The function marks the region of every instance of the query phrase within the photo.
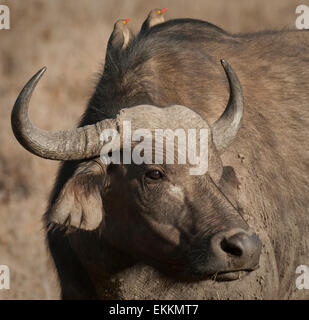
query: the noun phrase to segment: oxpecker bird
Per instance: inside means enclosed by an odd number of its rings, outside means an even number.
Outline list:
[[[118,51],[124,50],[129,44],[132,40],[133,36],[132,32],[128,29],[127,24],[128,23],[130,19],[128,18],[126,19],[122,19],[115,22],[113,31],[109,39],[107,47],[107,51],[113,50]]]
[[[167,9],[165,8],[161,9],[155,9],[151,10],[147,18],[142,25],[140,33],[143,33],[150,29],[152,27],[165,21],[164,16],[164,14]]]

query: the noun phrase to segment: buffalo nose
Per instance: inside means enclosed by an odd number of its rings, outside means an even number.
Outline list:
[[[245,268],[252,269],[256,268],[258,264],[261,251],[262,245],[261,241],[255,233],[250,234],[244,231],[240,232],[238,231],[237,233],[228,235],[222,234],[222,238],[220,240],[220,246],[219,250],[222,250],[225,254],[229,256],[231,263],[234,268]]]
[[[216,280],[233,280],[238,279],[238,271],[252,271],[258,268],[262,248],[262,244],[259,238],[251,229],[235,228],[219,232],[209,237],[202,236],[196,238],[194,245],[191,251],[191,272],[196,275],[216,275]]]

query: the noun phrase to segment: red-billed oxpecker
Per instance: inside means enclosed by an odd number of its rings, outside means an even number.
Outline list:
[[[113,31],[110,37],[108,42],[107,49],[108,51],[111,50],[121,51],[125,49],[133,39],[133,35],[131,31],[128,29],[127,24],[128,23],[130,19],[128,18],[126,19],[122,19],[115,22]]]
[[[166,8],[160,9],[156,9],[158,8],[151,10],[143,24],[141,28],[140,34],[141,33],[143,33],[150,29],[152,27],[165,21],[164,17],[164,13],[165,13],[167,9]]]

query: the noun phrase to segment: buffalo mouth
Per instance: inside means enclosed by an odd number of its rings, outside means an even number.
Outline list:
[[[219,271],[211,274],[208,272],[203,273],[199,272],[195,272],[191,273],[192,277],[196,280],[194,281],[199,281],[210,280],[218,282],[226,282],[230,281],[241,280],[259,268],[258,264],[256,267],[248,269],[243,269],[224,271]]]
[[[163,268],[161,264],[159,266],[157,263],[155,267],[152,263],[153,268],[154,267],[163,274],[165,274],[165,276],[173,278],[178,281],[189,282],[211,281],[222,282],[228,282],[232,281],[241,280],[252,274],[252,272],[259,268],[259,263],[254,267],[239,269],[235,269],[220,271],[200,270],[191,266],[189,269],[184,269],[178,265],[169,265],[169,269]]]
[[[259,265],[254,266],[256,267],[246,269],[242,269],[226,271],[222,271],[212,274],[211,279],[218,282],[231,281],[240,280],[247,276],[255,270],[259,269]]]
[[[217,273],[212,276],[212,280],[220,282],[240,280],[248,275],[252,270],[240,270],[238,271],[220,272]]]

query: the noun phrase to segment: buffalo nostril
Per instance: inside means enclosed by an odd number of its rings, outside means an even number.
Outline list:
[[[240,257],[243,253],[243,249],[240,241],[235,235],[229,238],[225,238],[221,241],[220,245],[222,250],[228,254]]]
[[[196,264],[195,268],[200,272],[209,274],[213,274],[217,273],[224,274],[231,272],[245,271],[249,272],[255,270],[259,265],[260,256],[262,247],[262,244],[258,236],[251,230],[245,230],[237,228],[219,232],[212,237],[204,240],[202,247],[203,249],[199,248],[194,250],[194,260]]]
[[[231,256],[240,258],[245,261],[249,261],[253,262],[258,260],[260,255],[261,249],[261,243],[259,239],[256,234],[250,235],[244,232],[239,232],[229,237],[224,237],[220,244],[222,250],[228,254],[233,255]]]

